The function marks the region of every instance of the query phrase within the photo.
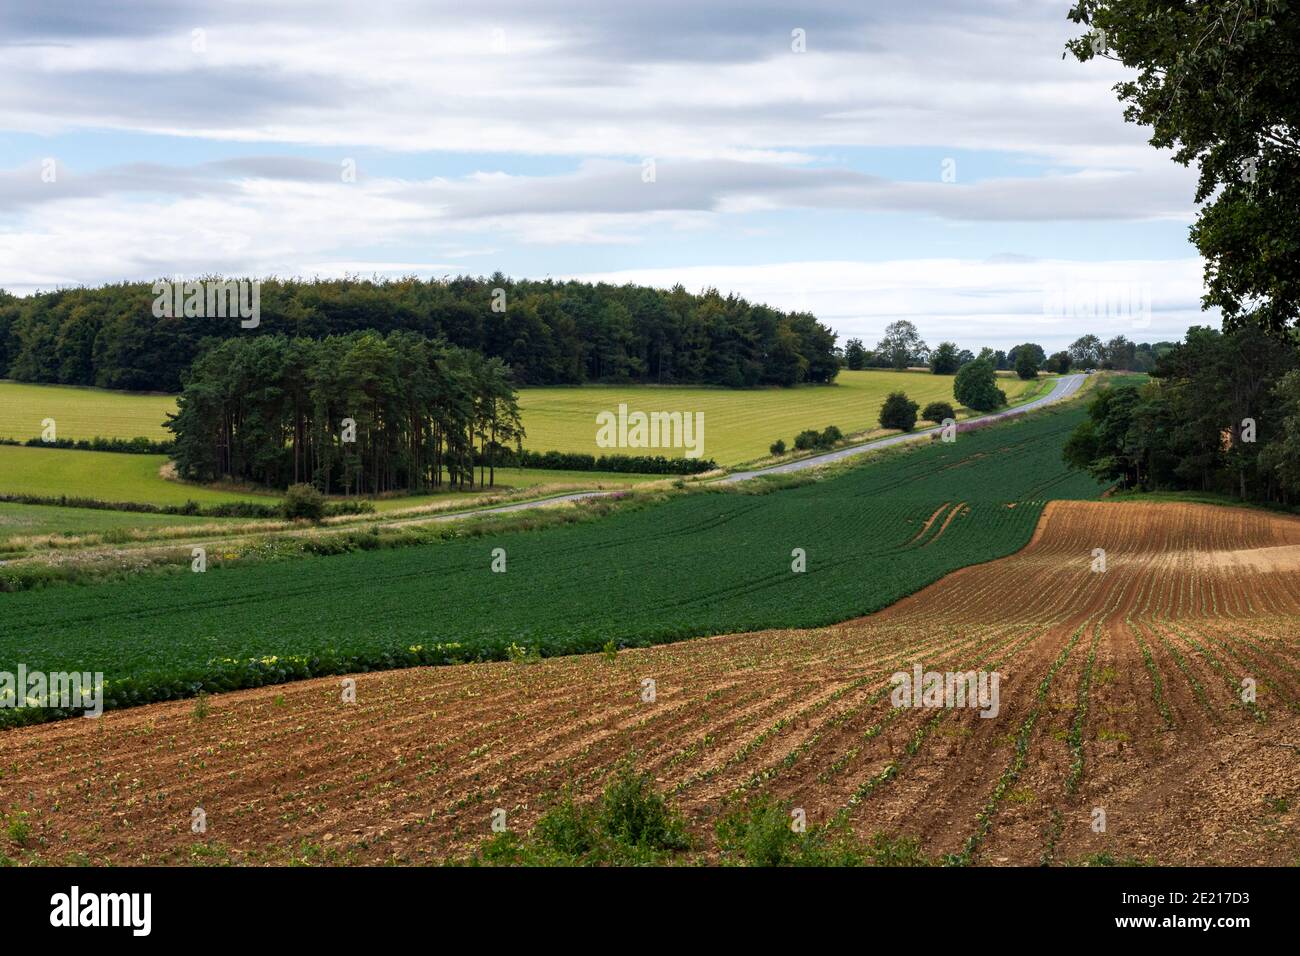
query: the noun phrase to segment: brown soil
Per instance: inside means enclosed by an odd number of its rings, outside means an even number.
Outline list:
[[[977,865],[1134,859],[1173,864],[1294,864],[1300,860],[1300,571],[1278,555],[1300,543],[1300,520],[1247,510],[1176,504],[1051,503],[1030,545],[1010,558],[962,570],[878,614],[824,629],[730,635],[602,656],[357,674],[355,704],[342,703],[338,677],[217,696],[202,720],[189,700],[11,731],[0,734],[0,808],[26,813],[33,835],[6,855],[43,862],[182,863],[224,862],[427,863],[465,854],[488,837],[491,812],[503,807],[511,830],[525,830],[566,783],[583,799],[598,795],[609,772],[630,752],[684,814],[706,848],[718,815],[745,795],[767,793],[805,809],[810,825],[839,819],[863,839],[877,832],[916,836],[930,858],[963,853]],[[973,709],[892,708],[889,675],[919,663],[928,671],[996,670],[1001,676],[999,713],[986,719]],[[1256,681],[1257,701],[1243,704],[1240,686],[1246,676]],[[190,832],[196,807],[206,812],[207,833]],[[643,678],[657,682],[654,703],[641,702]],[[1107,571],[1092,572],[1095,548],[1106,550]],[[1105,832],[1093,831],[1098,810],[1105,813]]]

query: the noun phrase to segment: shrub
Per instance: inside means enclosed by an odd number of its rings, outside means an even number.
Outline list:
[[[615,779],[605,790],[597,814],[600,826],[607,837],[623,845],[658,851],[687,849],[689,845],[684,826],[679,817],[670,811],[663,797],[652,788],[648,774],[639,774],[626,762],[619,770]]]
[[[784,454],[786,450],[786,446],[783,439],[779,439],[770,445],[769,450],[770,454],[774,456],[779,456]]]
[[[978,359],[963,366],[958,372],[954,382],[954,396],[959,403],[969,408],[980,411],[993,411],[1006,404],[1006,396],[996,384],[996,375],[992,363],[983,359]]]
[[[837,426],[829,425],[821,434],[819,442],[821,447],[829,448],[842,439],[843,435],[841,431]]]
[[[954,408],[950,403],[938,401],[927,404],[920,414],[921,419],[936,423],[942,423],[946,418],[955,420],[956,416]]]
[[[820,433],[815,430],[809,429],[801,432],[795,437],[794,444],[795,449],[801,451],[810,450],[817,447],[821,437]]]
[[[637,773],[625,762],[607,786],[602,797],[590,806],[576,804],[571,789],[564,789],[555,804],[543,814],[525,838],[504,832],[493,837],[469,860],[471,864],[508,865],[641,865],[661,862],[671,852],[690,849],[690,841],[681,818],[650,785],[650,776]]]
[[[814,867],[909,866],[928,866],[931,862],[920,852],[919,840],[877,832],[867,844],[859,843],[848,830],[831,825],[818,827],[810,826],[802,833],[793,832],[790,804],[777,802],[770,797],[763,797],[724,816],[716,826],[718,844],[724,855],[750,866],[810,866]]]
[[[595,456],[588,454],[556,451],[538,452],[504,448],[496,450],[495,467],[515,467],[573,471],[595,471],[625,473],[694,475],[717,469],[714,460],[702,458],[668,458],[661,456],[635,456],[618,454]],[[475,454],[475,465],[487,463],[480,453]]]
[[[769,798],[743,810],[735,811],[721,818],[716,825],[717,841],[723,850],[738,854],[748,865],[770,867],[790,864],[794,861],[799,840],[791,825],[791,819],[785,806],[777,803]]]
[[[896,391],[888,395],[882,407],[879,418],[881,426],[888,429],[900,429],[905,432],[909,432],[914,428],[917,418],[918,404],[910,399],[902,391]]]
[[[305,519],[318,523],[325,514],[326,503],[323,495],[315,486],[308,484],[296,484],[289,487],[280,506],[283,517],[290,519]]]

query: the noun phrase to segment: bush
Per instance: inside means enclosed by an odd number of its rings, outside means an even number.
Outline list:
[[[900,429],[905,432],[911,431],[915,426],[919,405],[911,400],[902,391],[897,391],[888,395],[882,407],[879,418],[881,426],[888,429]]]
[[[774,456],[779,456],[784,454],[786,450],[786,446],[783,439],[779,439],[770,445],[769,450],[770,454]]]
[[[963,366],[958,372],[954,382],[954,396],[959,403],[969,408],[980,411],[993,411],[1006,404],[1006,395],[996,384],[996,375],[993,366],[988,360],[978,359]]]
[[[623,764],[596,804],[584,806],[576,803],[572,791],[566,788],[554,805],[541,816],[526,838],[502,832],[485,843],[469,862],[473,864],[506,865],[642,865],[662,862],[674,852],[690,849],[691,843],[682,819],[651,786],[649,775],[635,773],[629,764]]]
[[[829,425],[824,430],[820,437],[819,443],[821,447],[829,448],[842,439],[843,435],[841,431],[837,426]]]
[[[936,423],[942,423],[946,418],[955,420],[956,416],[954,408],[950,403],[939,401],[928,403],[922,411],[920,417],[925,420]]]
[[[792,831],[791,804],[777,802],[769,795],[732,811],[720,819],[715,828],[718,845],[725,859],[755,867],[794,866],[830,867],[893,866],[928,866],[931,862],[921,853],[919,841],[913,838],[876,833],[867,844],[859,843],[847,829],[830,826],[809,826],[802,834]]]
[[[795,437],[794,444],[795,449],[801,451],[810,450],[816,448],[821,438],[821,434],[815,430],[809,429],[801,432]]]
[[[687,849],[689,843],[683,823],[668,807],[663,797],[653,789],[648,774],[638,774],[629,764],[623,764],[613,782],[605,790],[597,813],[600,827],[607,837],[623,845],[657,851]]]
[[[325,514],[326,505],[324,495],[313,485],[302,483],[289,486],[280,507],[282,515],[289,519],[305,519],[318,523]]]

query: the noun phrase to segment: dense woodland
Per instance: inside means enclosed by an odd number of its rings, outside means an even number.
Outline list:
[[[187,479],[206,480],[227,477],[280,488],[310,482],[326,493],[365,494],[475,485],[475,461],[479,462],[478,485],[492,485],[497,453],[516,444],[523,434],[509,370],[499,358],[485,358],[473,351],[433,342],[410,332],[364,333],[315,339],[265,335],[226,340],[198,357],[167,427],[176,434],[174,456],[179,473]]]
[[[1146,490],[1190,490],[1223,493],[1245,500],[1291,504],[1300,503],[1300,353],[1294,333],[1270,334],[1253,325],[1225,333],[1201,326],[1189,330],[1186,340],[1158,358],[1151,381],[1141,386],[1102,388],[1090,407],[1089,419],[1075,431],[1065,449],[1066,461],[1125,487]]]
[[[223,339],[281,335],[317,339],[364,330],[415,332],[507,363],[518,386],[598,382],[705,384],[739,387],[833,381],[838,369],[834,333],[808,313],[787,313],[712,290],[695,295],[678,286],[670,290],[578,282],[513,281],[499,274],[486,278],[300,281],[267,279],[260,288],[260,326],[249,331],[235,318],[155,318],[153,283],[133,283],[39,293],[19,298],[0,291],[0,376],[28,382],[86,385],[133,390],[180,391],[184,372],[206,348]],[[504,290],[504,311],[493,311],[495,289]]]

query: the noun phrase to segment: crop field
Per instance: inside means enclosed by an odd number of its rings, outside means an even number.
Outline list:
[[[631,646],[748,629],[823,625],[880,609],[957,568],[1011,554],[1026,543],[1048,498],[1094,498],[1100,488],[1083,473],[1068,471],[1059,458],[1061,442],[1084,412],[1073,407],[963,434],[956,440],[879,458],[819,482],[764,494],[705,489],[589,522],[537,532],[496,533],[424,546],[209,569],[207,573],[141,577],[94,586],[0,595],[6,629],[0,636],[0,669],[22,660],[31,668],[104,672],[114,703],[137,703],[191,694],[202,684],[217,691],[320,673],[506,657],[513,647],[548,656],[598,650],[610,641]],[[505,573],[492,571],[494,550],[505,552]],[[801,548],[807,571],[793,571]]]
[[[717,859],[712,826],[724,812],[764,798],[805,811],[809,828],[867,841],[876,833],[913,841],[922,860],[959,865],[1111,862],[1296,864],[1300,855],[1294,744],[1300,713],[1300,519],[1198,505],[1063,501],[1050,504],[1030,545],[1011,557],[962,570],[878,614],[821,629],[762,631],[584,657],[414,669],[358,676],[356,704],[342,704],[336,677],[215,697],[203,721],[185,701],[10,731],[0,737],[0,764],[25,768],[0,780],[0,801],[25,810],[47,858],[121,863],[232,862],[428,863],[468,855],[487,839],[493,809],[504,808],[512,831],[525,832],[563,786],[583,801],[597,796],[614,767],[630,753],[687,821],[696,847],[680,857]],[[976,709],[893,707],[890,674],[918,665],[935,670],[995,669],[1002,677],[998,711],[988,719]],[[201,804],[209,815],[206,838],[188,832],[189,809]],[[1108,551],[1106,571],[1093,571],[1093,548]],[[1258,683],[1255,701],[1241,699],[1245,676]],[[657,682],[653,701],[643,700],[645,679]]]
[[[779,438],[791,445],[795,434],[810,428],[820,430],[834,423],[845,435],[861,432],[880,432],[877,416],[888,392],[902,390],[922,406],[937,400],[953,402],[953,376],[939,376],[925,372],[877,370],[857,371],[842,370],[832,386],[810,386],[793,390],[776,388],[739,391],[714,388],[634,386],[593,386],[569,388],[528,388],[520,390],[520,405],[527,434],[524,447],[540,451],[552,449],[599,454],[604,450],[596,446],[596,415],[602,411],[616,412],[620,403],[626,404],[629,411],[703,412],[705,437],[703,455],[725,466],[766,457],[770,445]],[[999,384],[1013,404],[1039,385],[1012,377],[999,379]],[[666,456],[680,455],[680,451],[664,450]]]
[[[44,419],[55,419],[57,437],[62,439],[123,438],[145,437],[154,440],[168,440],[174,436],[163,428],[166,414],[176,410],[175,397],[164,394],[131,393],[113,390],[79,387],[29,384],[0,380],[0,438],[24,440],[42,436]]]
[[[765,457],[772,442],[781,437],[789,445],[799,431],[835,424],[846,434],[877,429],[879,409],[886,394],[900,388],[923,406],[932,400],[952,401],[952,376],[937,376],[924,372],[844,371],[833,386],[786,389],[733,390],[716,388],[636,386],[616,387],[521,388],[518,393],[527,435],[524,446],[535,451],[553,450],[599,454],[615,451],[596,446],[596,414],[625,403],[630,410],[703,412],[705,416],[705,456],[725,465]],[[55,418],[58,437],[71,439],[147,437],[158,441],[174,437],[162,427],[166,413],[176,411],[173,396],[0,381],[0,438],[27,439],[40,436],[42,419]],[[1004,376],[998,383],[1014,403],[1039,385]],[[681,455],[680,450],[662,449],[667,457]]]

